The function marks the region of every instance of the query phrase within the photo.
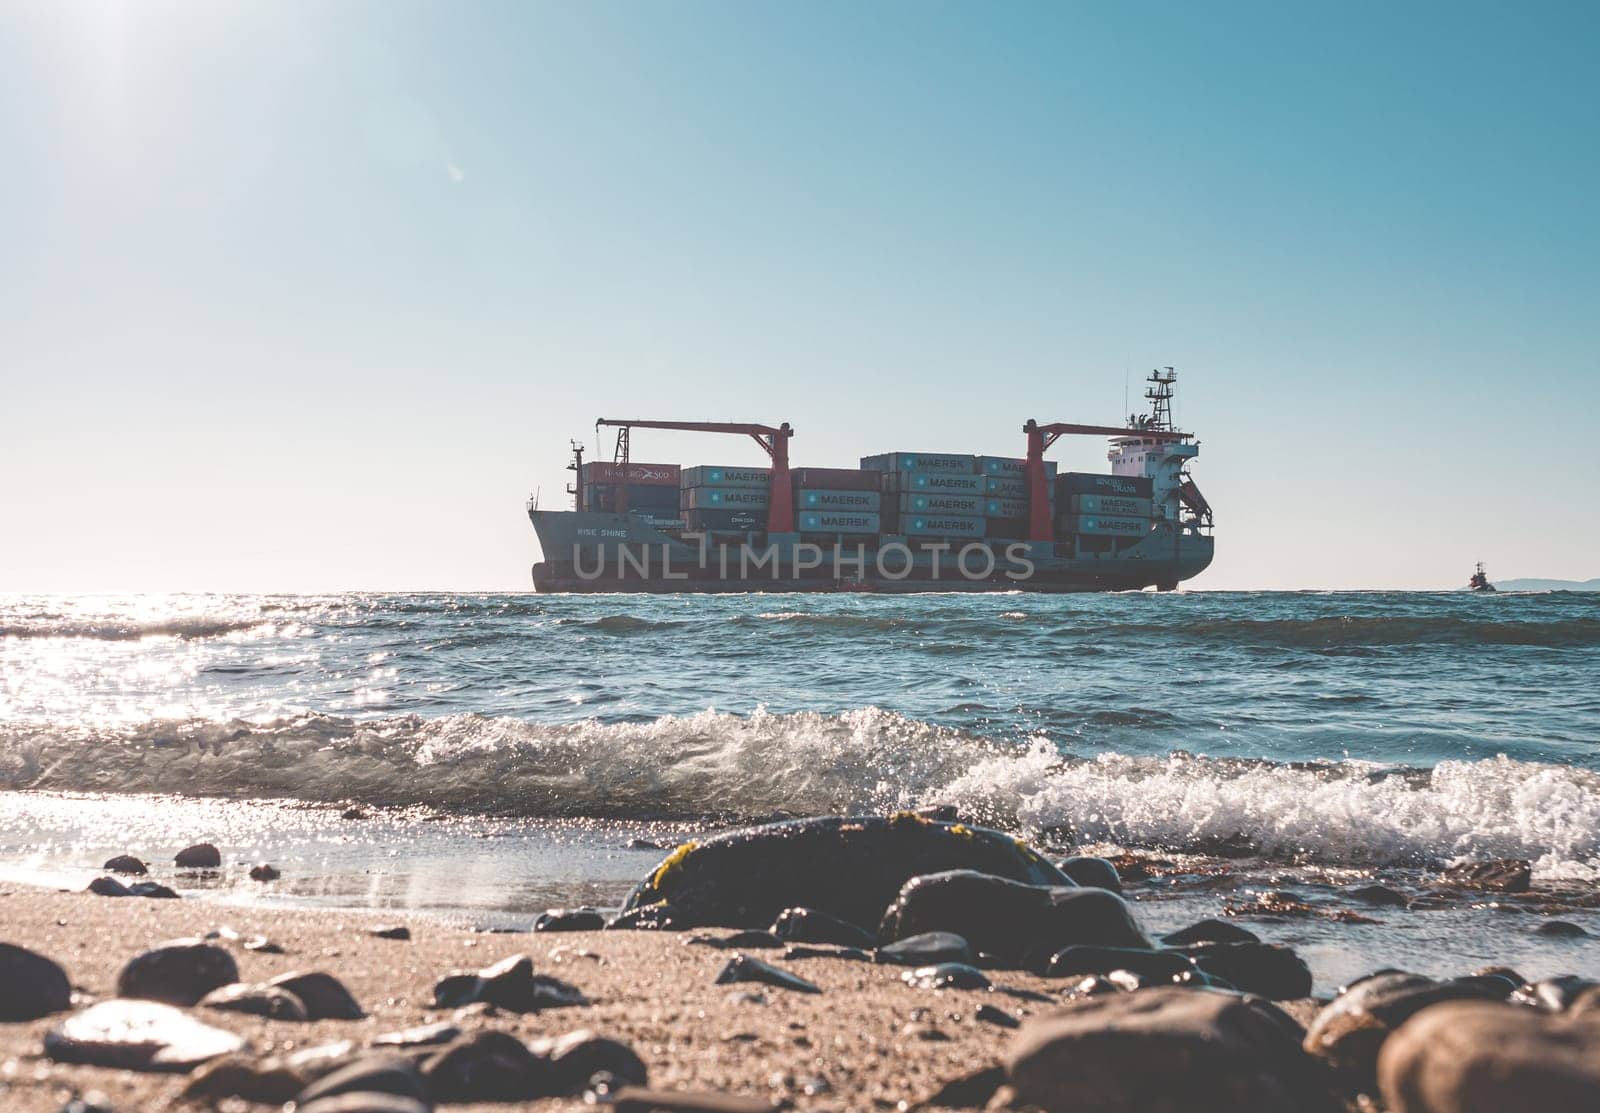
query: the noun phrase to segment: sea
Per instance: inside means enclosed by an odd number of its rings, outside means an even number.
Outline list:
[[[1016,832],[1054,853],[1138,854],[1153,877],[1129,890],[1151,930],[1169,931],[1202,916],[1227,916],[1308,956],[1322,989],[1383,964],[1443,975],[1506,962],[1530,976],[1600,973],[1600,938],[1554,939],[1537,928],[1555,918],[1600,933],[1600,593],[1185,593],[631,596],[440,594],[0,596],[0,882],[82,888],[114,852],[146,857],[158,878],[236,918],[257,906],[375,908],[515,929],[549,906],[617,906],[677,841],[772,818],[954,805],[966,820]],[[1535,868],[1531,894],[1472,894],[1438,888],[1438,873],[1454,862],[1522,858]],[[206,876],[174,872],[170,855],[201,839],[223,848],[225,869]],[[1366,904],[1347,894],[1378,882],[1414,898],[1409,908]],[[250,865],[273,863],[282,880],[252,882]]]

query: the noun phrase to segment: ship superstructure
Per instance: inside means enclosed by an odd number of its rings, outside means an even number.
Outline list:
[[[1172,423],[1173,370],[1165,367],[1148,377],[1149,414],[1131,416],[1125,426],[1026,422],[1024,458],[896,451],[863,457],[856,468],[790,467],[791,425],[599,419],[597,427],[617,430],[612,461],[583,461],[583,448],[574,442],[572,511],[528,509],[545,557],[532,571],[540,591],[610,592],[827,591],[1066,591],[1173,589],[1211,564],[1213,514],[1189,472],[1200,443]],[[768,467],[656,464],[632,460],[634,430],[669,430],[750,437],[766,452]],[[1111,474],[1060,473],[1044,454],[1062,435],[1108,437]]]

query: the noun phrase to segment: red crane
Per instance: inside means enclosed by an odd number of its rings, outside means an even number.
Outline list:
[[[1029,540],[1047,542],[1055,540],[1049,500],[1048,483],[1044,467],[1044,452],[1062,435],[1083,435],[1141,439],[1157,441],[1177,441],[1187,439],[1191,434],[1165,429],[1107,426],[1060,423],[1041,425],[1031,418],[1022,429],[1028,437],[1025,473],[1029,504]]]
[[[630,448],[629,429],[640,428],[747,435],[759,444],[771,459],[768,517],[768,531],[774,533],[794,533],[793,493],[790,478],[788,443],[794,432],[787,421],[777,427],[759,424],[741,423],[598,419],[595,426],[610,426],[619,428],[617,462],[627,465]],[[626,494],[623,486],[623,501],[619,511],[626,511]]]

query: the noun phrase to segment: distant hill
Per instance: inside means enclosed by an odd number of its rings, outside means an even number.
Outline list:
[[[1600,591],[1600,578],[1582,581],[1524,578],[1517,579],[1492,581],[1497,588],[1504,591]]]

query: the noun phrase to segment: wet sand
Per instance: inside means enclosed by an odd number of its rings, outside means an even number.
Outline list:
[[[449,970],[480,968],[518,952],[532,956],[536,970],[573,982],[592,1000],[589,1006],[458,1020],[464,1032],[495,1028],[528,1040],[586,1029],[627,1042],[648,1065],[652,1087],[725,1092],[792,1103],[803,1110],[891,1109],[916,1104],[954,1078],[993,1063],[1012,1033],[973,1014],[986,1003],[1020,1018],[1055,1006],[991,991],[919,990],[900,981],[904,968],[830,959],[785,960],[775,951],[749,951],[815,983],[825,991],[814,996],[756,984],[714,984],[731,952],[685,943],[686,934],[642,932],[489,934],[420,917],[326,911],[243,909],[194,900],[115,898],[0,885],[0,936],[58,961],[86,1001],[111,997],[122,964],[154,944],[227,928],[241,938],[223,944],[235,955],[243,981],[260,981],[286,972],[321,970],[339,977],[370,1014],[361,1021],[278,1022],[216,1010],[199,1010],[208,1023],[243,1035],[256,1055],[282,1054],[344,1039],[364,1045],[380,1034],[453,1017],[453,1010],[433,1008],[433,984]],[[54,1063],[42,1054],[43,1034],[67,1014],[30,1022],[0,1024],[0,1109],[54,1113],[71,1096],[99,1090],[119,1112],[195,1107],[178,1100],[187,1078]],[[994,971],[995,984],[1030,989],[1059,1000],[1066,984],[1020,972]],[[246,950],[242,941],[262,934],[287,950],[282,956]],[[373,938],[371,928],[401,923],[411,930],[409,942]],[[516,1105],[541,1110],[592,1108],[572,1097]],[[742,993],[760,993],[766,1005],[734,1001]],[[450,1105],[451,1109],[505,1110],[506,1105]]]

